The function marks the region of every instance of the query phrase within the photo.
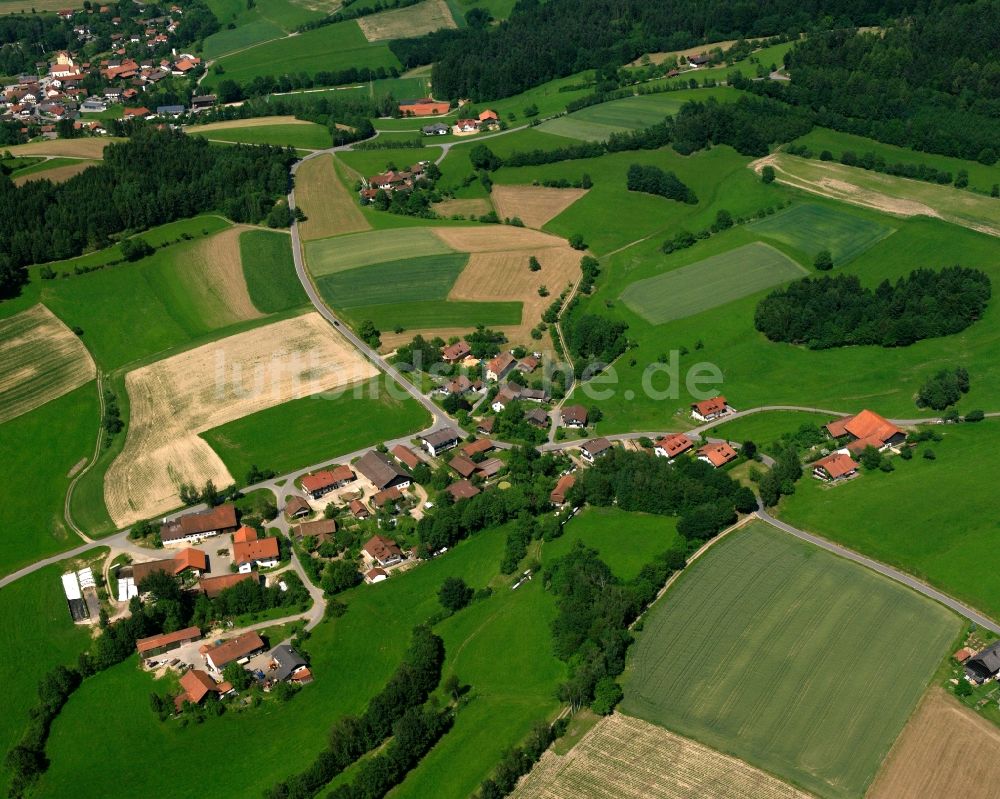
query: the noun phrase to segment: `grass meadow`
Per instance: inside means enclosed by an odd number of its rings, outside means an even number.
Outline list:
[[[349,20],[302,33],[290,38],[266,42],[220,58],[224,71],[222,75],[210,71],[201,85],[208,90],[224,79],[232,79],[242,83],[252,81],[256,76],[279,75],[288,73],[344,70],[353,67],[398,67],[399,63],[384,42],[368,43],[355,20]]]
[[[408,259],[451,254],[455,252],[430,230],[418,228],[366,232],[308,242],[305,248],[310,271],[316,278],[377,263],[398,262]]]
[[[647,615],[627,669],[622,710],[741,758],[826,799],[846,799],[863,794],[961,626],[952,612],[882,577],[758,522],[720,542],[689,569]]]
[[[796,411],[767,411],[740,418],[714,427],[708,435],[714,438],[720,438],[741,443],[748,440],[753,441],[758,447],[768,452],[774,452],[774,445],[784,433],[793,433],[806,424],[820,426],[831,421],[831,417],[827,415]]]
[[[1000,466],[1000,423],[990,420],[982,423],[932,428],[944,432],[944,440],[920,445],[911,461],[893,458],[894,472],[864,472],[859,479],[831,488],[803,479],[794,495],[783,499],[779,508],[781,519],[911,573],[996,619],[1000,619],[1000,578],[995,567],[996,529],[995,499],[989,484],[993,464]],[[932,449],[937,459],[929,461],[921,456],[926,449]]]
[[[291,32],[299,25],[323,16],[324,12],[312,4],[312,9],[291,0],[256,0],[251,4],[238,0],[209,0],[208,5],[220,22],[222,29],[206,38],[203,44],[203,55],[209,59],[216,59],[222,55],[282,37]],[[236,27],[229,28],[230,23]]]
[[[241,482],[252,464],[282,473],[314,464],[324,460],[421,429],[428,421],[426,411],[409,396],[402,399],[390,396],[381,381],[376,380],[358,387],[346,389],[341,396],[318,395],[290,401],[250,415],[205,432],[201,435],[219,455],[232,475]]]
[[[469,259],[468,253],[450,253],[373,264],[327,275],[316,281],[323,298],[334,307],[348,309],[391,302],[404,303],[446,299],[450,290]]]
[[[480,324],[487,326],[513,326],[521,324],[523,307],[521,302],[487,302],[432,300],[416,303],[392,303],[345,310],[344,316],[356,324],[370,319],[380,331],[391,331],[398,327],[408,330],[437,330],[461,327],[471,329]]]
[[[198,125],[185,129],[189,134],[202,136],[210,140],[236,143],[277,145],[309,150],[323,149],[332,146],[332,138],[330,132],[325,126],[314,123],[297,123],[291,124],[260,125],[222,129],[214,129],[203,132],[199,131]]]
[[[648,514],[622,511],[616,508],[592,507],[588,506],[565,526],[563,536],[542,545],[545,561],[567,554],[578,541],[596,550],[615,575],[624,580],[635,578],[644,566],[656,555],[667,550],[680,541],[675,518]]]
[[[36,703],[38,678],[57,665],[76,665],[78,654],[90,644],[90,627],[73,625],[59,578],[69,564],[51,564],[0,590],[0,637],[5,642],[6,654],[0,661],[0,677],[5,687],[4,713],[0,715],[0,751],[7,752],[20,738],[29,719],[29,709]],[[9,773],[0,768],[0,789],[6,794]],[[97,548],[86,553],[84,557],[105,553],[106,549]]]
[[[100,419],[95,381],[90,382],[38,408],[0,425],[0,439],[4,455],[0,460],[0,479],[5,487],[4,502],[0,503],[0,529],[4,530],[4,546],[0,560],[0,574],[6,574],[32,562],[77,545],[81,541],[66,525],[63,515],[65,494],[69,483],[69,472],[81,461],[90,457],[94,450]]]
[[[621,298],[632,310],[655,326],[687,317],[805,275],[803,268],[783,253],[765,244],[754,242],[675,270],[632,283],[623,291]]]
[[[773,216],[751,223],[750,228],[761,236],[778,241],[799,252],[805,262],[809,263],[821,249],[827,249],[831,254],[835,266],[842,266],[893,232],[894,228],[871,219],[858,216],[835,207],[806,203],[792,207]]]
[[[290,236],[285,233],[251,229],[240,234],[240,250],[243,272],[250,298],[257,309],[264,313],[285,311],[307,303],[308,299],[296,273],[291,248]]]

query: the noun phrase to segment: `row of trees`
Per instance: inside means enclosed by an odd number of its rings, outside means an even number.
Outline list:
[[[843,275],[805,278],[773,292],[759,303],[755,315],[755,326],[771,340],[805,345],[814,350],[849,345],[872,344],[888,347],[908,345],[923,339],[948,335],[962,331],[981,317],[991,296],[991,284],[988,276],[980,270],[954,266],[942,270],[918,269],[893,284],[886,279],[874,290],[864,287],[856,275]]]
[[[374,696],[361,716],[346,716],[339,719],[329,731],[327,747],[307,769],[265,790],[266,799],[309,799],[364,754],[376,748],[391,734],[421,722],[409,712],[422,706],[440,681],[444,654],[444,642],[427,627],[418,625],[413,631],[410,645],[401,663],[380,693]],[[425,730],[414,727],[413,743],[424,742],[421,746],[413,746],[412,751],[426,751],[425,745],[430,738],[435,739],[445,730],[421,715]],[[397,757],[410,758],[413,752],[400,752],[397,748]],[[344,796],[365,795],[351,793]]]

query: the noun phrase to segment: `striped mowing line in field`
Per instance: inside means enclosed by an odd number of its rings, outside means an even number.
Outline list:
[[[373,231],[313,241],[306,244],[306,255],[310,270],[314,276],[318,277],[362,266],[425,256],[445,254],[455,252],[428,228],[401,228]]]
[[[806,271],[795,262],[771,246],[758,242],[754,242],[681,268],[631,284],[620,295],[627,306],[652,324],[657,325],[694,315],[802,276]]]

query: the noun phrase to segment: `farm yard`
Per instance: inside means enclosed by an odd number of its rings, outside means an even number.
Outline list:
[[[306,241],[369,230],[371,226],[362,213],[353,193],[349,191],[341,177],[341,168],[334,155],[313,158],[303,162],[296,172],[295,191],[296,206],[302,209],[308,219],[299,223],[300,236]]]
[[[647,616],[626,670],[624,711],[738,757],[826,799],[845,799],[863,794],[959,629],[958,619],[941,606],[875,574],[758,522],[725,538],[689,568]]]
[[[186,126],[185,131],[190,135],[197,135],[213,141],[253,144],[267,144],[292,147],[307,150],[328,148],[333,144],[330,132],[325,126],[287,116],[274,116],[242,120],[235,120],[199,125]]]
[[[550,749],[511,795],[515,799],[702,799],[809,799],[809,795],[737,759],[638,719],[616,713],[603,719],[566,755],[559,755]]]
[[[868,794],[868,799],[907,799],[918,796],[932,797],[958,795],[972,799],[987,799],[995,795],[1000,775],[1000,731],[995,725],[962,706],[940,688],[933,688],[928,693],[902,733]]]
[[[31,309],[4,320],[0,320],[0,424],[30,411],[73,390],[95,378],[96,368],[93,359],[78,337],[43,305],[36,305]]]
[[[385,11],[358,19],[358,23],[366,39],[370,42],[386,41],[399,38],[417,37],[444,28],[453,28],[457,26],[445,0],[422,0],[424,1],[404,8]]]
[[[919,215],[937,218],[995,236],[1000,236],[1000,205],[993,198],[936,184],[869,171],[832,162],[814,161],[782,153],[776,153],[753,163],[757,171],[767,164],[774,166],[778,182],[823,196],[905,217]]]
[[[560,214],[587,193],[585,189],[566,189],[537,186],[516,186],[498,185],[493,188],[491,198],[500,219],[520,218],[528,228],[540,229],[552,219]]]
[[[654,277],[632,283],[622,293],[621,298],[629,308],[653,325],[658,325],[697,314],[805,275],[805,270],[781,252],[765,244],[752,243]]]
[[[1000,617],[1000,580],[993,565],[996,525],[990,477],[993,465],[1000,465],[1000,422],[989,420],[977,425],[945,426],[943,441],[924,444],[909,462],[896,459],[893,473],[871,472],[829,492],[813,481],[803,481],[794,495],[784,499],[778,511],[782,520],[909,572],[995,618]],[[963,497],[960,505],[941,501],[943,497]],[[936,457],[933,461],[922,458],[924,449],[931,449]]]
[[[127,373],[125,381],[131,407],[130,425],[123,450],[106,472],[104,496],[109,513],[119,527],[179,506],[179,483],[202,484],[210,478],[220,487],[234,481],[220,458],[197,434],[269,407],[369,378],[376,369],[350,348],[316,312],[232,336],[161,360]]]
[[[750,223],[749,228],[757,234],[793,248],[809,264],[821,248],[830,251],[835,266],[842,266],[894,232],[893,228],[872,219],[860,217],[847,211],[827,205],[807,203],[794,206],[775,215]]]

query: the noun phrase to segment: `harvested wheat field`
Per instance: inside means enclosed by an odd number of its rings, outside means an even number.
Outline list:
[[[221,487],[234,481],[219,457],[197,434],[270,407],[362,380],[378,372],[318,315],[314,312],[228,337],[132,371],[125,376],[131,406],[130,425],[123,450],[105,476],[104,497],[111,517],[119,527],[180,506],[179,483],[202,484],[209,478]]]
[[[65,139],[54,139],[7,147],[3,151],[8,152],[13,156],[58,156],[97,159],[102,159],[104,149],[108,144],[125,141],[125,139],[104,137],[93,137],[89,138]]]
[[[940,688],[932,688],[904,729],[867,794],[867,799],[944,799],[961,795],[964,799],[990,799],[997,796],[997,787],[1000,783],[1000,728],[960,704]]]
[[[236,225],[199,241],[177,265],[177,274],[184,284],[186,293],[193,305],[201,310],[204,318],[212,320],[213,326],[218,327],[262,317],[249,296],[243,271],[239,241],[240,234],[253,228],[243,225]]]
[[[518,217],[530,228],[540,229],[549,221],[557,216],[586,194],[586,189],[566,189],[537,186],[518,186],[493,186],[492,198],[498,214],[502,219]]]
[[[232,120],[199,125],[185,126],[185,132],[198,133],[232,129],[237,128],[242,129],[278,125],[310,125],[315,124],[292,116],[273,115],[271,116]]]
[[[426,1],[404,8],[391,10],[360,18],[357,21],[366,39],[371,42],[413,37],[433,32],[443,28],[453,28],[457,26],[445,0],[424,0]]]
[[[63,395],[91,380],[96,376],[96,366],[90,354],[76,335],[46,307],[40,304],[0,322],[0,424],[21,415]]]
[[[55,183],[61,183],[80,173],[89,167],[98,164],[98,161],[81,159],[77,162],[31,173],[13,178],[13,182],[17,187],[27,182],[45,179]]]
[[[602,720],[564,757],[548,750],[535,767],[520,783],[512,795],[516,799],[710,799],[806,799],[810,796],[741,761],[643,721],[616,713]]]
[[[487,225],[474,227],[436,227],[432,229],[435,235],[453,250],[472,253],[487,252],[499,252],[531,248],[568,247],[564,239],[534,230],[509,226]]]
[[[467,217],[487,215],[493,209],[489,200],[482,198],[472,198],[470,199],[451,199],[433,205],[433,211],[443,217],[450,217],[454,215],[462,215]]]
[[[307,217],[306,221],[299,223],[299,229],[303,242],[337,235],[371,230],[371,226],[365,218],[354,195],[350,192],[338,173],[338,166],[333,155],[324,155],[304,161],[296,172],[295,187],[296,206],[302,209]]]

